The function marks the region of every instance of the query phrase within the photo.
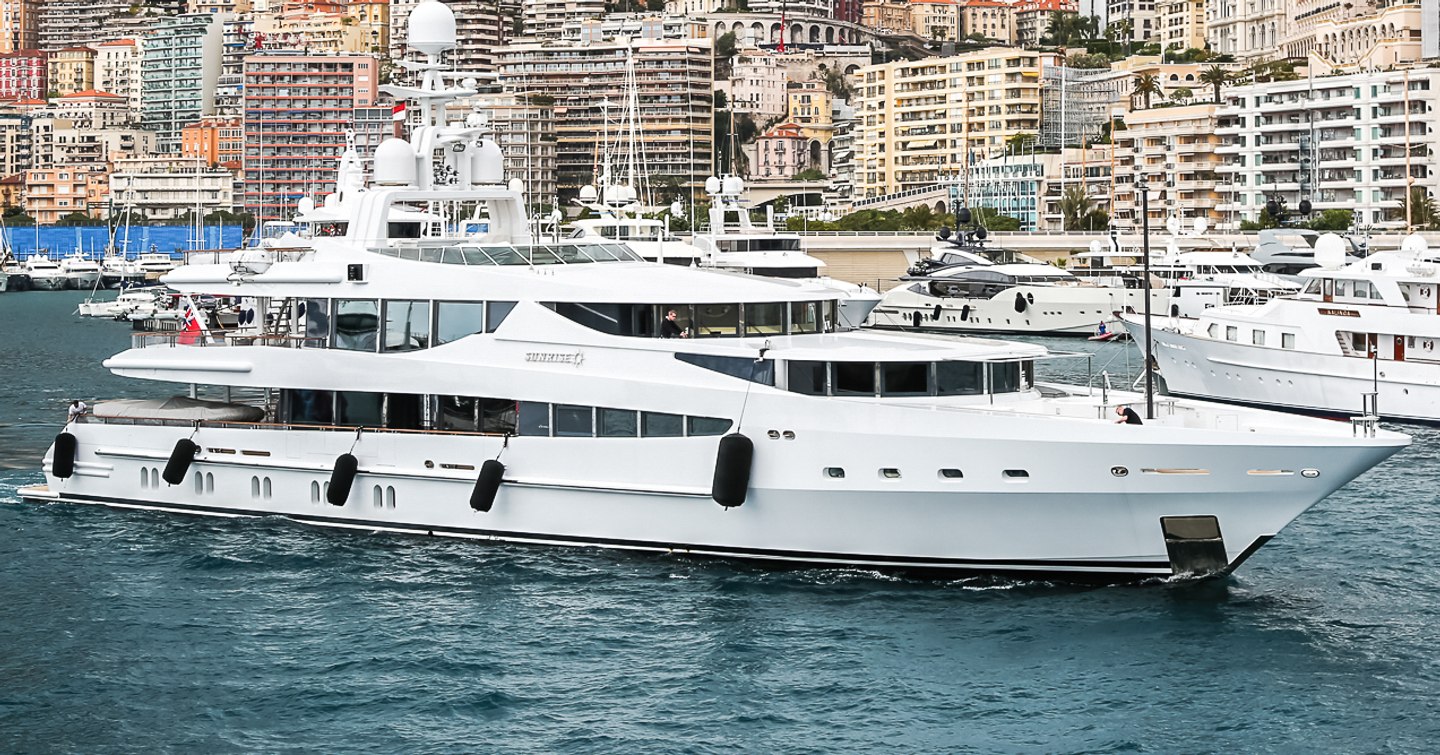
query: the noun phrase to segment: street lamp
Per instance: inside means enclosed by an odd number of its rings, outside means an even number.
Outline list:
[[[1143,351],[1145,362],[1144,366],[1146,405],[1146,420],[1154,420],[1154,394],[1152,365],[1154,344],[1152,336],[1151,309],[1152,302],[1151,291],[1150,249],[1148,214],[1148,186],[1144,175],[1140,173],[1134,188],[1140,194],[1142,215],[1142,223],[1144,334],[1145,343]]]

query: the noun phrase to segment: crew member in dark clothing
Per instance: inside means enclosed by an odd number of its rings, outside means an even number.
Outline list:
[[[1116,405],[1116,414],[1121,418],[1116,420],[1116,424],[1126,424],[1139,425],[1143,424],[1140,416],[1131,407],[1120,405]]]
[[[661,338],[684,338],[688,336],[688,333],[680,327],[677,321],[677,312],[674,310],[669,310],[662,322],[660,333]]]

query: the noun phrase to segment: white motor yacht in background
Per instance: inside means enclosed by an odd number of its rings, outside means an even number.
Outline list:
[[[83,317],[114,319],[144,319],[154,317],[159,313],[170,308],[169,293],[167,289],[158,286],[145,288],[128,288],[118,293],[114,299],[102,300],[89,298],[77,305],[76,314]]]
[[[1119,312],[1144,309],[1144,288],[1127,288],[1124,283],[1105,285],[1098,281],[1079,278],[1064,269],[1015,252],[986,245],[985,229],[963,230],[951,239],[946,228],[928,259],[922,260],[900,279],[899,285],[887,291],[870,319],[874,327],[956,332],[1087,335],[1117,327]],[[1162,285],[1150,293],[1154,311],[1167,311],[1169,294]]]
[[[709,226],[706,232],[693,234],[693,244],[700,254],[702,266],[769,277],[815,281],[841,295],[840,323],[847,327],[861,327],[881,299],[880,294],[869,287],[821,275],[825,262],[804,252],[801,237],[797,234],[779,231],[774,226],[770,208],[766,207],[766,219],[763,225],[756,225],[743,201],[745,186],[743,180],[732,175],[722,178],[712,176],[706,180],[706,191],[712,197],[708,214]]]
[[[1440,422],[1440,256],[1432,253],[1418,234],[1408,237],[1399,251],[1377,253],[1346,264],[1347,241],[1331,233],[1318,239],[1314,254],[1321,266],[1300,273],[1307,282],[1303,293],[1250,305],[1223,306],[1207,309],[1197,318],[1156,318],[1154,324],[1155,359],[1169,393],[1334,415],[1376,413],[1383,418]],[[1133,336],[1144,326],[1137,317],[1125,320]]]
[[[703,256],[698,248],[670,232],[663,220],[639,216],[640,207],[635,190],[627,185],[602,185],[601,190],[589,185],[581,188],[580,202],[595,213],[594,217],[572,221],[570,239],[625,244],[647,261],[684,265],[700,264]]]
[[[211,397],[92,402],[93,412],[65,426],[44,458],[45,484],[20,489],[23,498],[224,516],[262,516],[357,530],[750,559],[769,563],[936,572],[1017,572],[1109,580],[1230,571],[1310,506],[1409,443],[1405,436],[1384,430],[1194,401],[1166,401],[1144,426],[1113,424],[1115,402],[1138,397],[1034,382],[1034,361],[1047,355],[1038,345],[844,330],[834,316],[842,295],[818,283],[647,263],[621,244],[535,240],[520,193],[505,186],[501,148],[478,128],[436,122],[448,101],[471,95],[438,60],[454,46],[455,16],[438,2],[421,2],[409,14],[409,48],[429,55],[420,87],[385,86],[388,94],[415,101],[423,118],[406,139],[387,138],[374,153],[373,184],[354,201],[343,235],[195,257],[165,280],[185,296],[241,296],[245,313],[224,336],[200,329],[134,336],[132,348],[105,361],[112,372]],[[486,229],[474,235],[446,212],[470,210]],[[661,317],[682,310],[681,337],[665,338]],[[408,219],[426,207],[442,215],[440,222]]]
[[[31,287],[36,290],[56,291],[66,288],[68,280],[64,271],[58,263],[46,256],[44,252],[34,252],[23,262],[23,271],[29,276]]]
[[[1291,283],[1303,284],[1302,271],[1317,267],[1314,248],[1320,234],[1312,230],[1300,228],[1269,228],[1258,231],[1256,244],[1249,254],[1260,266],[1263,272],[1271,274]],[[1360,244],[1350,237],[1338,237],[1347,247],[1345,263],[1355,262],[1368,254],[1368,243]]]
[[[93,290],[99,285],[101,274],[100,264],[94,260],[87,258],[78,250],[60,261],[59,265],[65,276],[67,288],[78,290]]]
[[[121,289],[141,285],[145,282],[146,274],[137,261],[128,259],[118,253],[105,255],[100,262],[101,285],[108,289]]]
[[[177,261],[170,254],[158,252],[152,245],[152,251],[137,255],[135,262],[145,282],[153,283],[159,281],[164,275],[177,268]]]

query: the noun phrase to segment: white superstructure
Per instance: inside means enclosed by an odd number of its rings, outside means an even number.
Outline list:
[[[390,138],[376,152],[375,183],[336,205],[351,208],[341,235],[287,236],[256,248],[193,258],[165,279],[182,294],[240,296],[243,311],[235,330],[136,335],[133,348],[104,362],[116,375],[213,388],[220,400],[103,401],[59,435],[44,461],[46,484],[20,490],[22,497],[218,515],[281,516],[316,525],[558,545],[583,545],[812,564],[950,571],[1009,571],[1121,578],[1230,570],[1311,505],[1404,446],[1409,439],[1363,421],[1350,425],[1189,401],[1162,401],[1145,426],[1114,425],[1114,404],[1137,397],[1034,383],[1035,345],[843,330],[836,325],[840,294],[818,283],[647,263],[622,245],[532,239],[519,193],[504,185],[498,148],[475,128],[437,123],[444,102],[469,92],[445,86],[440,65],[423,64],[424,86],[391,90],[418,103],[423,119],[406,140]],[[453,16],[439,3],[425,2],[410,14],[410,46],[436,59],[453,41]],[[660,338],[660,316],[682,310],[681,337]]]
[[[1155,319],[1155,358],[1170,393],[1337,415],[1376,411],[1376,405],[1366,403],[1368,394],[1378,394],[1379,417],[1440,422],[1440,265],[1419,235],[1409,237],[1400,251],[1378,253],[1344,265],[1345,243],[1329,233],[1317,242],[1316,255],[1323,265],[1301,273],[1308,282],[1303,293],[1249,306],[1224,306],[1205,310],[1198,319]],[[1133,335],[1140,329],[1138,318],[1126,318]]]

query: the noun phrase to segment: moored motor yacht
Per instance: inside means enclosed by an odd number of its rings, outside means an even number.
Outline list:
[[[59,265],[66,279],[66,288],[78,290],[91,290],[97,287],[100,281],[101,271],[99,263],[84,256],[79,250],[60,260]]]
[[[29,277],[31,287],[36,290],[44,290],[51,291],[65,289],[68,279],[59,264],[40,251],[32,254],[23,261],[23,270]]]
[[[1170,393],[1332,415],[1365,413],[1393,419],[1440,422],[1440,268],[1440,256],[1433,254],[1419,234],[1408,237],[1399,251],[1381,252],[1346,263],[1349,244],[1332,233],[1319,238],[1314,255],[1321,266],[1301,272],[1307,287],[1299,294],[1269,300],[1261,304],[1220,306],[1206,309],[1197,318],[1157,318],[1153,335],[1155,361]],[[1138,318],[1127,318],[1126,324],[1133,336],[1142,326]]]
[[[416,5],[409,18],[409,47],[427,55],[420,87],[386,86],[387,93],[417,102],[422,119],[407,139],[389,138],[375,151],[373,184],[353,200],[343,233],[193,258],[164,281],[190,299],[208,294],[241,297],[243,314],[234,330],[217,335],[199,321],[179,333],[137,334],[130,349],[104,362],[114,374],[196,388],[190,398],[94,403],[94,413],[68,424],[44,457],[45,484],[20,489],[22,498],[226,516],[278,516],[321,526],[801,564],[945,572],[1015,572],[1106,579],[1229,572],[1311,505],[1404,446],[1408,439],[1365,420],[1349,425],[1196,401],[1162,400],[1142,427],[1114,424],[1114,406],[1140,397],[1035,382],[1035,363],[1048,355],[1035,344],[846,330],[837,314],[843,296],[818,282],[646,263],[624,245],[534,238],[520,193],[504,184],[500,147],[477,127],[436,122],[445,102],[470,95],[438,61],[454,44],[454,15],[433,0]],[[680,313],[673,338],[660,325],[671,309]]]

